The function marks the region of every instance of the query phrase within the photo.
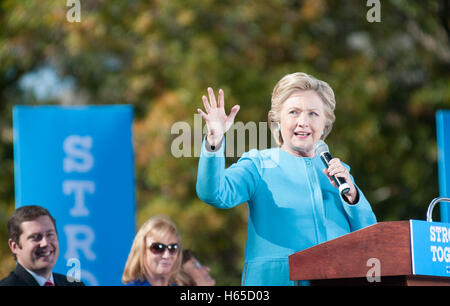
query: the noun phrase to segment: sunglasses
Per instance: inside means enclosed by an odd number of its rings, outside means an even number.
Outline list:
[[[166,245],[162,243],[152,243],[150,247],[150,250],[155,254],[164,254],[166,247],[169,252],[169,254],[173,255],[177,253],[179,248],[178,244],[172,244]]]

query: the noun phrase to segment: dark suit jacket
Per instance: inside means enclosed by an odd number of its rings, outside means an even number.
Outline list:
[[[0,281],[0,286],[39,286],[38,282],[34,278],[29,272],[18,263],[17,264],[16,269],[9,274],[10,275]],[[65,276],[61,274],[53,273],[54,283],[55,281],[55,286],[84,286],[84,282],[69,282]]]

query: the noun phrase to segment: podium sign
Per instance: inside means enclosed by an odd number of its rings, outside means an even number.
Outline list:
[[[450,277],[450,223],[430,222],[415,220],[410,220],[411,247],[412,265],[412,273],[415,275],[437,276]]]
[[[131,106],[119,105],[114,106],[59,107],[55,106],[16,106],[13,110],[15,187],[15,200],[16,208],[26,205],[39,205],[47,208],[56,220],[60,252],[54,271],[74,278],[80,278],[87,285],[121,285],[121,278],[135,232],[134,160],[132,146],[132,130],[133,110]]]

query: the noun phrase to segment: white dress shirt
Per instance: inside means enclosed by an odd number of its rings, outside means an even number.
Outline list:
[[[55,285],[54,279],[53,277],[53,273],[50,274],[50,278],[48,279],[42,276],[37,274],[34,272],[30,270],[25,268],[33,277],[38,283],[41,286],[45,286],[43,285],[47,282],[45,281],[50,281]]]

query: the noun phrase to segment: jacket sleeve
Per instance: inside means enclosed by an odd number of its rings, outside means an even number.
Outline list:
[[[344,209],[347,214],[352,232],[374,224],[377,223],[376,217],[371,208],[370,204],[365,196],[358,186],[354,182],[352,175],[351,178],[359,194],[359,198],[358,202],[354,204],[350,204],[345,201],[340,194]]]
[[[259,173],[254,163],[247,152],[237,162],[225,170],[225,141],[224,139],[220,148],[217,152],[208,151],[205,146],[205,138],[202,144],[201,154],[199,161],[197,177],[196,189],[198,197],[203,201],[218,208],[226,209],[234,207],[249,200],[255,191],[260,179]]]

